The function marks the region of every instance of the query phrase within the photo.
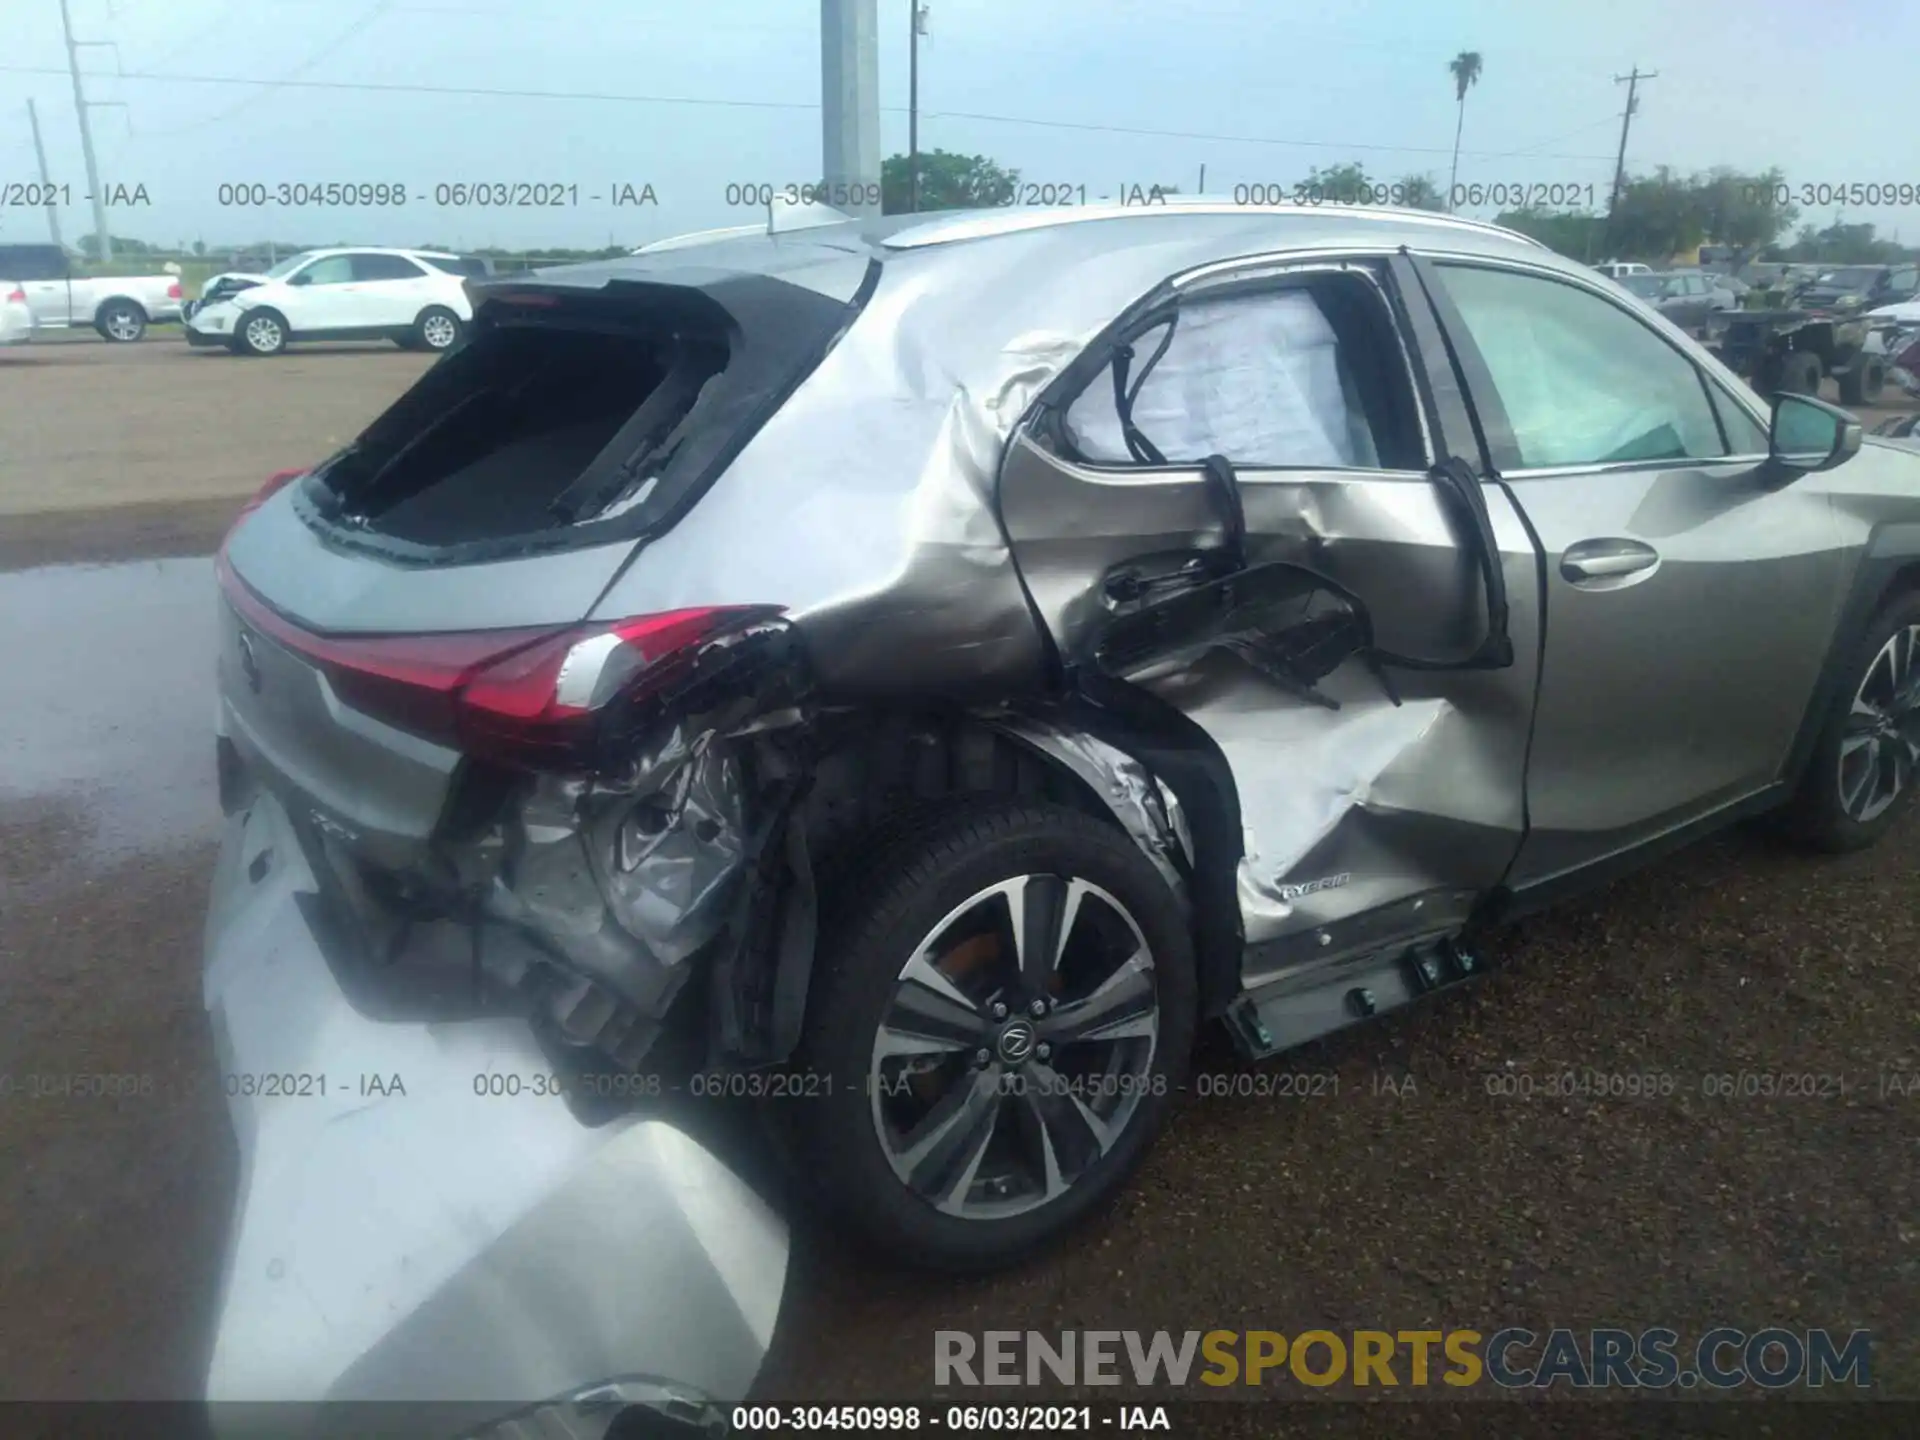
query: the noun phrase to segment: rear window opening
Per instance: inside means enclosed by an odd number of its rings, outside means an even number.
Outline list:
[[[507,325],[479,335],[414,392],[420,403],[376,426],[327,476],[344,503],[338,518],[420,546],[445,546],[491,537],[526,534],[599,517],[659,475],[708,383],[726,369],[730,348],[725,334],[694,331],[596,331],[551,325]]]
[[[303,519],[349,543],[371,543],[402,558],[463,559],[455,553],[547,548],[656,533],[672,524],[822,357],[850,316],[847,304],[762,276],[733,276],[704,288],[624,281],[594,287],[499,282],[476,289],[476,319],[466,343],[446,356],[350,446],[317,469],[299,496]]]

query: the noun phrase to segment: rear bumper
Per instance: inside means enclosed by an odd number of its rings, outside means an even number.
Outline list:
[[[183,327],[183,332],[189,345],[198,348],[223,348],[230,347],[233,337],[229,334],[203,331],[196,328],[190,323]]]
[[[206,939],[204,992],[242,1163],[206,1395],[214,1402],[433,1401],[433,1433],[462,1434],[518,1411],[618,1381],[649,1395],[676,1393],[724,1403],[744,1396],[771,1338],[788,1262],[786,1226],[745,1184],[682,1130],[631,1117],[593,1128],[581,1122],[547,1083],[551,1070],[526,1023],[512,1018],[439,1022],[374,1018],[356,1008],[332,971],[312,924],[317,884],[284,808],[263,792],[230,819],[214,880]],[[609,1419],[590,1407],[569,1434],[597,1435]],[[246,1429],[248,1410],[223,1403],[212,1412]]]

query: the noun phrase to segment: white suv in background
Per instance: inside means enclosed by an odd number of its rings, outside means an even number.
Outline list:
[[[186,326],[188,342],[195,346],[225,346],[238,354],[269,355],[281,352],[291,342],[315,340],[390,339],[406,348],[445,351],[458,341],[473,313],[463,285],[472,263],[459,256],[435,251],[370,247],[342,247],[301,252],[273,267],[254,285],[195,310]]]

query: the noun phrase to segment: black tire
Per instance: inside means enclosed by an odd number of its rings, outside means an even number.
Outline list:
[[[1841,402],[1848,405],[1872,404],[1878,399],[1884,388],[1887,376],[1885,363],[1876,357],[1860,356],[1839,379],[1839,394]]]
[[[413,328],[411,348],[435,352],[444,352],[455,347],[464,333],[464,325],[455,313],[443,306],[430,306],[423,310],[417,318]]]
[[[972,802],[920,816],[913,827],[875,836],[842,872],[850,881],[825,899],[819,958],[796,1068],[809,1087],[778,1116],[797,1179],[854,1238],[905,1264],[954,1272],[984,1271],[1010,1264],[1079,1222],[1118,1192],[1159,1131],[1186,1075],[1194,1035],[1197,993],[1193,948],[1183,903],[1134,843],[1118,829],[1061,806],[1010,801]],[[1101,888],[1130,916],[1149,952],[1159,1031],[1131,1089],[1138,1097],[1108,1149],[1084,1164],[1064,1191],[1010,1216],[966,1217],[938,1209],[896,1173],[878,1134],[873,1083],[876,1048],[904,967],[941,921],[986,889],[1019,876],[1071,876]],[[934,1063],[968,1077],[982,1073],[964,1046]],[[1007,1107],[1028,1106],[1024,1097],[998,1102]],[[1023,1113],[1005,1122],[1017,1130],[1026,1121]],[[951,1082],[956,1090],[977,1083],[965,1077]]]
[[[1815,748],[1794,796],[1781,815],[1785,830],[1802,843],[1826,853],[1848,853],[1874,844],[1910,806],[1915,785],[1914,747],[1920,747],[1920,606],[1920,592],[1908,592],[1893,599],[1848,649],[1839,686],[1829,703]],[[1853,704],[1880,666],[1887,665],[1886,676],[1895,678],[1885,652],[1896,636],[1904,634],[1908,643],[1907,680],[1903,695],[1889,694],[1897,736],[1880,736],[1878,753],[1897,763],[1894,747],[1908,742],[1900,786],[1889,804],[1874,814],[1851,813],[1843,793],[1849,781],[1861,775],[1862,750],[1851,749],[1847,769],[1842,769],[1842,749],[1854,736]],[[1880,686],[1867,690],[1869,703],[1879,704]]]
[[[1774,390],[1778,393],[1793,393],[1817,397],[1823,375],[1823,365],[1818,355],[1810,351],[1791,351],[1780,358]]]
[[[104,303],[96,315],[95,328],[102,338],[112,343],[134,343],[144,337],[149,319],[141,306],[128,299],[112,299]]]
[[[236,354],[260,357],[278,355],[286,349],[289,337],[287,322],[277,311],[263,307],[245,311],[235,328],[233,346]]]

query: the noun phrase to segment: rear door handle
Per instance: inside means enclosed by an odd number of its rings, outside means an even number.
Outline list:
[[[1571,583],[1578,584],[1621,578],[1651,569],[1659,560],[1658,552],[1641,542],[1609,538],[1583,541],[1571,547],[1563,554],[1560,564],[1562,576]]]

